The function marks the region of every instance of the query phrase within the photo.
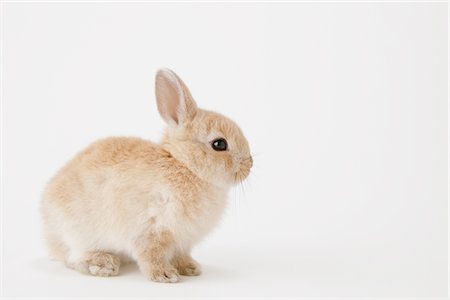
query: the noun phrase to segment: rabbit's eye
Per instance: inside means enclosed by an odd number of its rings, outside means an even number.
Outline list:
[[[214,140],[211,144],[212,148],[216,151],[226,151],[228,146],[226,140],[222,138],[221,138]]]

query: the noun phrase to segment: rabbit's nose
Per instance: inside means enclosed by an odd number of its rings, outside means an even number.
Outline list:
[[[249,169],[253,166],[253,160],[252,156],[250,156],[246,158],[241,161],[241,164]]]

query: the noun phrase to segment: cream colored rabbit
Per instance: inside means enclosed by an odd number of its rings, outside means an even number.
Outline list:
[[[168,126],[162,141],[158,144],[138,138],[114,137],[95,142],[65,165],[48,184],[43,195],[41,210],[43,217],[45,234],[50,254],[55,259],[64,261],[67,266],[84,273],[100,276],[110,276],[118,274],[121,260],[135,260],[144,274],[150,279],[159,282],[177,282],[180,275],[200,275],[200,266],[190,255],[191,248],[216,225],[225,207],[227,192],[232,185],[246,178],[253,164],[248,143],[238,126],[231,120],[217,113],[199,109],[186,86],[175,73],[165,68],[156,74],[156,95],[158,110]]]

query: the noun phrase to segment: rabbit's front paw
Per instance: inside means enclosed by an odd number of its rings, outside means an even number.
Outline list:
[[[149,276],[150,280],[157,282],[166,283],[174,283],[179,281],[180,277],[176,269],[172,267],[167,267],[165,268],[158,268],[154,269],[151,271]]]
[[[197,262],[192,259],[187,260],[183,261],[180,263],[179,261],[179,263],[176,267],[178,271],[181,275],[190,276],[197,276],[201,274],[201,267]]]
[[[191,254],[181,253],[177,253],[172,259],[171,263],[178,271],[181,275],[190,276],[197,276],[201,274],[201,266],[189,255]]]

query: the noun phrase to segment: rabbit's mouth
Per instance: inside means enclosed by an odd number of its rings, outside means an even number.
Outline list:
[[[241,161],[239,170],[235,174],[235,183],[239,183],[243,181],[243,180],[247,178],[253,165],[253,160],[251,156],[247,157],[249,158],[244,159]]]

